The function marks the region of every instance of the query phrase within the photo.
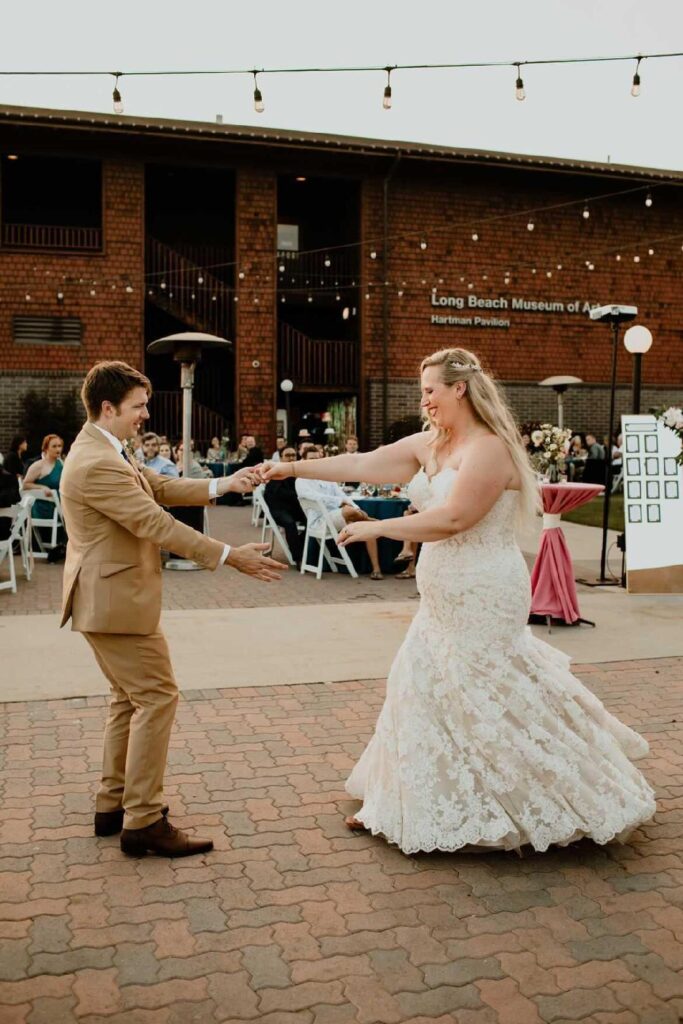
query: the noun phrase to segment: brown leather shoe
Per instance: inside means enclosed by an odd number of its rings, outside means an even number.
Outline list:
[[[151,825],[138,830],[122,829],[120,842],[122,851],[129,856],[144,856],[149,852],[168,857],[183,857],[208,852],[213,849],[213,841],[193,838],[183,831],[172,826],[165,816]]]
[[[110,836],[120,833],[123,827],[124,813],[123,808],[108,812],[96,812],[94,818],[94,830],[95,836],[102,837]],[[160,811],[165,818],[169,811],[168,805],[164,805]]]

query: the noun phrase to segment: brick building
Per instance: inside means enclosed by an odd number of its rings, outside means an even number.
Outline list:
[[[655,341],[644,363],[644,405],[683,399],[683,212],[680,189],[683,173],[557,159],[192,122],[0,107],[0,449],[21,421],[21,397],[31,388],[55,397],[78,386],[86,370],[97,358],[122,358],[148,371],[154,383],[153,425],[164,433],[179,434],[179,371],[169,358],[146,354],[148,342],[172,331],[204,329],[233,341],[231,352],[208,352],[197,371],[195,434],[201,442],[224,430],[256,432],[268,448],[274,439],[277,406],[284,405],[279,381],[291,378],[291,430],[328,409],[338,430],[356,425],[366,445],[378,443],[394,422],[416,414],[417,368],[422,356],[447,345],[471,347],[501,380],[520,419],[553,418],[556,396],[537,382],[553,374],[572,374],[586,381],[565,396],[565,420],[576,429],[606,429],[610,365],[609,330],[587,320],[588,305],[618,301],[636,304]],[[619,354],[617,410],[629,407],[630,357]]]

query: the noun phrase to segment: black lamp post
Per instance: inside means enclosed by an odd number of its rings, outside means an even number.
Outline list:
[[[624,343],[626,350],[634,356],[632,390],[632,414],[640,414],[642,356],[650,350],[652,343],[652,335],[649,329],[640,325],[633,325],[625,332]]]
[[[608,443],[605,458],[605,486],[603,512],[602,536],[599,585],[616,583],[606,577],[607,535],[609,524],[609,516],[612,481],[612,438],[614,430],[614,424],[619,325],[634,319],[638,311],[635,306],[613,304],[592,308],[589,313],[590,319],[598,322],[609,323],[611,328],[612,350],[610,389],[610,402],[608,436]]]
[[[280,383],[280,390],[284,393],[285,399],[286,425],[286,440],[288,443],[291,435],[290,412],[290,396],[293,389],[293,382],[289,379],[283,379]]]

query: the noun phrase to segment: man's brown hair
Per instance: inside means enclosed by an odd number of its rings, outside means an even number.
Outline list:
[[[143,444],[149,441],[153,440],[160,444],[160,439],[158,435],[154,432],[145,432],[140,439],[141,443]]]
[[[148,377],[122,361],[101,361],[92,367],[85,378],[81,391],[81,397],[89,419],[95,419],[100,416],[103,401],[107,400],[117,408],[129,392],[138,387],[142,387],[147,391],[148,397],[152,395],[152,387]]]

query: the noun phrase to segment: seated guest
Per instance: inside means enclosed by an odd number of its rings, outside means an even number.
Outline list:
[[[163,458],[171,462],[175,465],[175,460],[173,450],[171,444],[166,440],[160,437],[159,450],[159,455]]]
[[[24,434],[18,434],[12,439],[9,450],[4,459],[3,466],[6,471],[13,474],[18,477],[23,477],[25,472],[24,457],[28,447],[28,441]]]
[[[171,459],[161,455],[159,436],[152,432],[148,432],[142,435],[141,442],[144,462],[143,463],[146,467],[163,476],[171,478],[178,478],[179,474],[178,469]]]
[[[278,526],[282,527],[293,558],[297,563],[301,562],[303,551],[303,535],[298,529],[299,524],[305,526],[306,518],[299,502],[295,486],[296,482],[292,476],[282,480],[274,480],[267,483],[264,492],[265,500],[272,515]],[[294,462],[296,458],[296,450],[292,447],[284,447],[281,452],[281,462]]]
[[[349,454],[353,454],[357,453],[359,449],[359,444],[358,439],[355,435],[351,435],[346,438],[344,451]]]
[[[13,472],[7,471],[4,466],[0,466],[0,541],[9,539],[13,520],[12,506],[17,505],[20,499],[18,476]]]
[[[55,491],[58,495],[63,466],[61,458],[64,445],[63,439],[55,434],[48,434],[43,439],[40,459],[30,465],[26,473],[23,484],[24,491],[38,491],[50,498]],[[54,513],[54,504],[37,498],[32,507],[32,515],[34,519],[51,519]]]
[[[299,499],[312,499],[321,502],[330,512],[335,529],[339,532],[346,523],[371,519],[368,515],[356,506],[337,483],[317,480],[296,479],[296,492]],[[383,580],[379,562],[377,541],[373,539],[365,542],[372,567],[371,580]],[[312,511],[308,514],[311,527],[315,529],[320,523],[322,513]],[[325,457],[313,447],[306,451],[306,460]]]
[[[190,471],[187,478],[198,479],[210,478],[213,475],[209,469],[201,466],[194,456],[194,452],[191,452],[191,458]],[[184,446],[182,440],[177,444],[176,453],[177,462],[175,467],[179,476],[182,476],[184,472],[183,465],[183,458]]]
[[[565,457],[565,463],[568,479],[572,482],[576,477],[578,468],[583,466],[587,457],[587,452],[584,446],[583,440],[580,434],[576,434],[570,439]]]
[[[243,435],[243,445],[246,453],[241,460],[241,465],[244,467],[258,465],[264,461],[264,456],[261,448],[257,445],[256,438],[252,435]]]
[[[276,439],[276,448],[271,457],[271,461],[277,462],[281,461],[282,451],[287,447],[287,443],[285,438],[279,435]]]
[[[587,456],[584,467],[582,481],[586,483],[597,484],[604,484],[606,477],[606,458],[605,449],[597,440],[596,436],[591,433],[586,433],[586,444]]]
[[[222,445],[218,437],[213,437],[211,440],[211,444],[207,451],[206,462],[224,462],[226,459],[226,454],[225,449]]]

